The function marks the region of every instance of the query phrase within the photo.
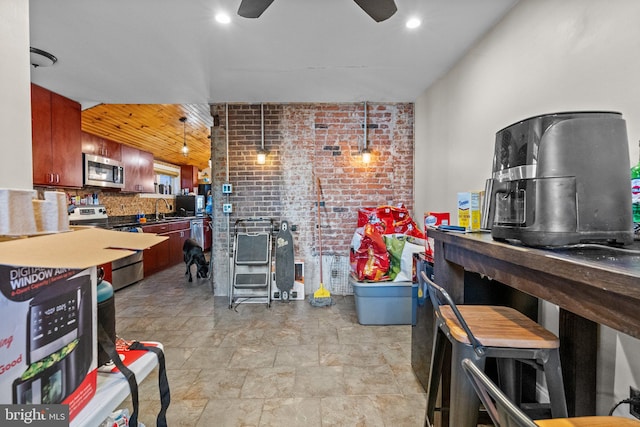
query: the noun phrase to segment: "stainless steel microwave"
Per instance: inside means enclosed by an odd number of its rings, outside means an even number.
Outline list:
[[[123,188],[125,180],[123,164],[115,160],[95,155],[83,154],[84,166],[84,186],[94,186],[110,188]]]

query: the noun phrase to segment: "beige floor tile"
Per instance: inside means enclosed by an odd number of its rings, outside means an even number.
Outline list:
[[[421,426],[424,422],[424,415],[426,408],[426,396],[421,394],[414,394],[409,396],[399,395],[377,395],[372,397],[373,402],[381,415],[385,426],[393,426],[404,427]],[[415,408],[422,408],[422,411],[416,411]]]
[[[259,427],[263,404],[263,399],[255,399],[245,398],[243,399],[211,399],[202,413],[200,418],[195,426],[200,427]]]
[[[279,345],[276,347],[277,351],[274,366],[283,366],[304,367],[319,366],[319,361],[318,344],[308,344],[306,345]]]
[[[340,396],[346,395],[344,375],[344,368],[341,366],[318,366],[314,367],[297,367],[294,388],[294,395],[297,397],[317,397]]]
[[[185,342],[190,346],[197,347],[208,348],[215,347],[219,347],[223,341],[227,333],[226,331],[213,328],[213,330],[196,330],[190,331],[186,336]]]
[[[344,376],[346,392],[349,395],[366,395],[389,394],[400,394],[400,388],[397,384],[393,373],[391,369],[388,365],[382,365],[378,366],[349,366],[344,368]]]
[[[220,368],[218,369],[209,371],[205,370],[200,371],[199,375],[195,378],[188,390],[184,390],[184,399],[208,399],[235,398],[239,398],[248,370]]]
[[[321,408],[322,426],[385,427],[384,420],[382,415],[370,396],[340,396],[338,397],[327,397],[321,399]]]
[[[222,347],[250,346],[258,345],[263,343],[263,338],[265,331],[261,329],[251,328],[238,328],[240,329],[229,330],[220,345]]]
[[[295,368],[285,367],[277,367],[273,368],[260,368],[249,370],[247,373],[240,397],[245,398],[284,398],[293,397],[293,391],[296,371]]]
[[[227,366],[235,350],[234,348],[228,347],[199,347],[194,349],[188,358],[182,365],[180,369],[198,369],[209,370]]]
[[[315,398],[301,398],[296,398],[270,399],[265,399],[259,425],[261,427],[321,427],[320,399]]]
[[[168,347],[164,346],[165,359],[166,367],[169,368],[182,369],[185,363],[191,356],[195,350],[194,348],[182,347]],[[195,366],[194,370],[195,369],[201,369],[201,367]]]
[[[234,369],[247,369],[270,368],[274,366],[274,362],[277,350],[274,346],[264,344],[260,345],[236,347],[231,359],[228,364],[228,367]]]
[[[385,346],[372,344],[356,344],[324,345],[319,345],[320,364],[325,366],[338,365],[377,366],[385,363],[385,358],[381,351],[384,349]]]

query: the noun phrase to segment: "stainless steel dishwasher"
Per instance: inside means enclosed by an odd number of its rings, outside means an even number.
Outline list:
[[[192,219],[190,222],[190,238],[196,240],[200,246],[204,248],[204,219]]]

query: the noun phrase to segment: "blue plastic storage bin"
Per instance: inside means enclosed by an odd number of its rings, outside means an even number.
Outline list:
[[[363,325],[386,325],[399,324],[416,325],[418,284],[409,282],[381,282],[371,283],[352,281],[358,322]]]

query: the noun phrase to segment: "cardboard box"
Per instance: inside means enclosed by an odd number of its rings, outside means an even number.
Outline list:
[[[368,283],[351,280],[351,284],[354,290],[354,296],[358,322],[363,325],[381,325],[404,324],[416,325],[418,284],[410,282],[380,282]]]
[[[440,225],[450,225],[450,215],[448,212],[444,213],[432,212],[425,212],[424,219],[425,243],[425,257],[431,262],[433,262],[434,248],[434,239],[429,237],[428,228],[431,227],[436,227]]]
[[[91,228],[81,228],[75,231],[0,242],[0,304],[3,320],[0,324],[0,404],[68,404],[70,420],[74,418],[95,394],[97,375],[97,327],[96,266],[124,257],[159,243],[168,238],[144,233],[127,233]]]
[[[481,221],[480,200],[480,192],[460,192],[457,197],[458,203],[458,225],[466,228],[467,231],[475,231],[480,230]]]

